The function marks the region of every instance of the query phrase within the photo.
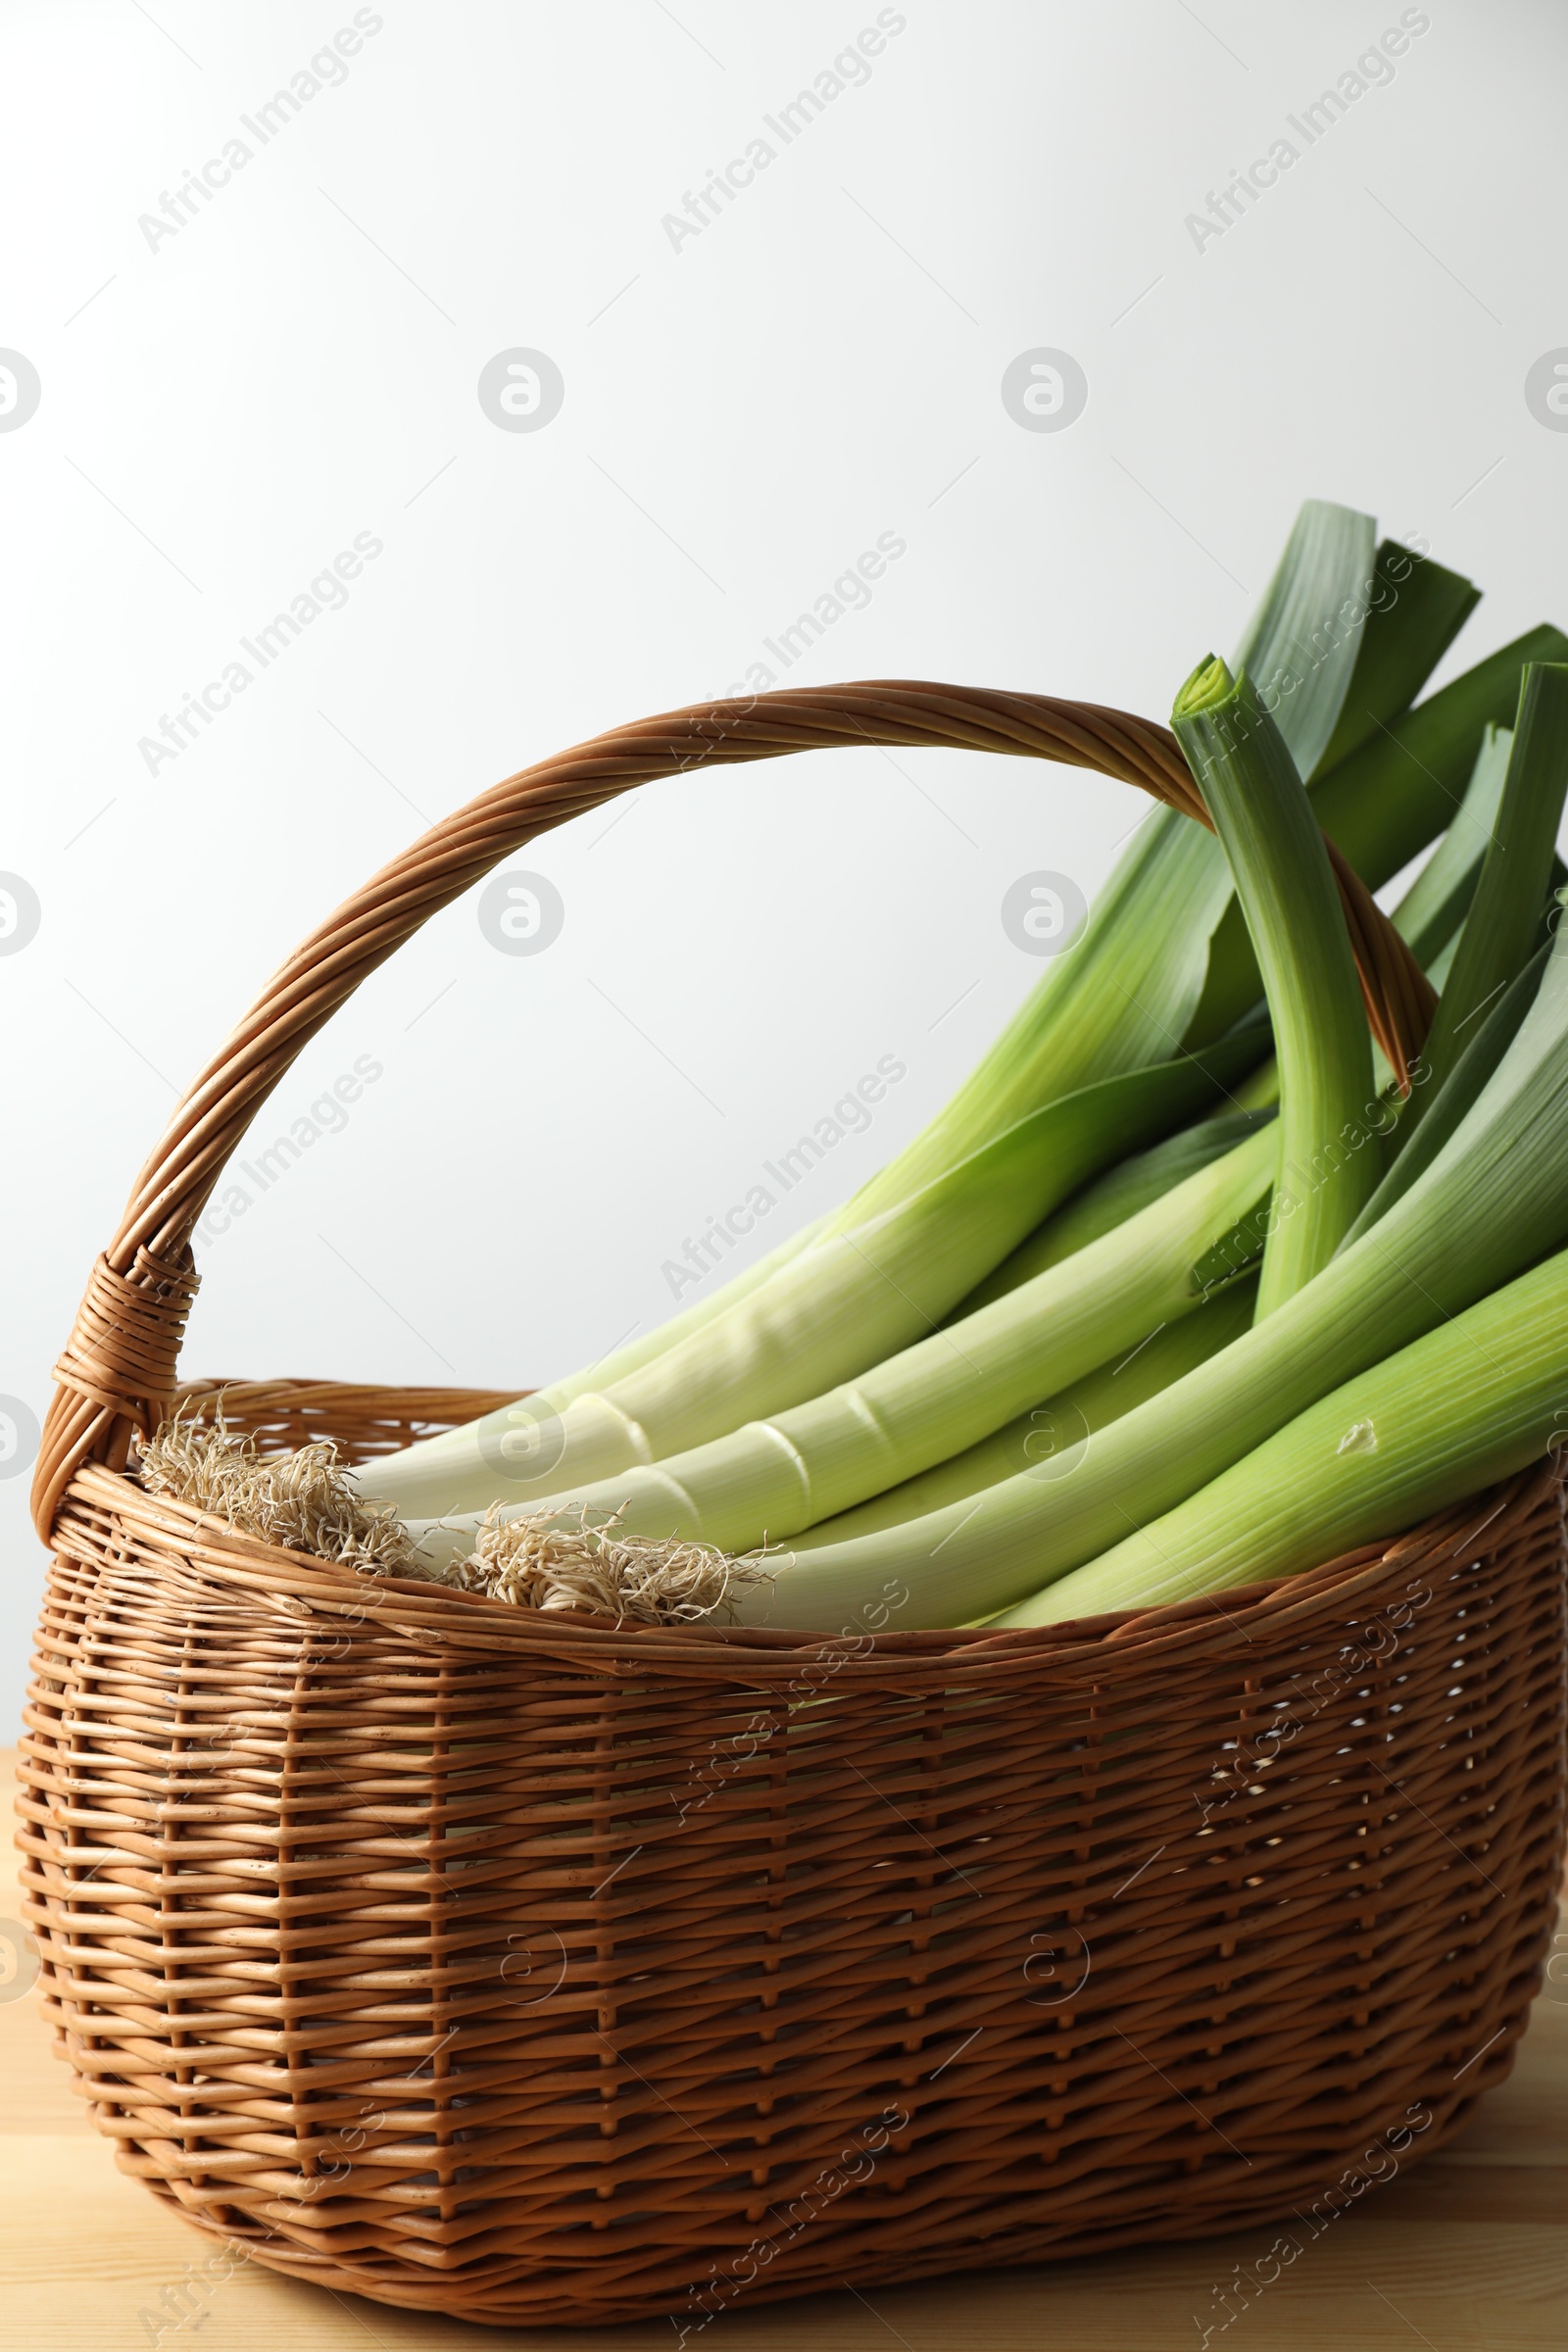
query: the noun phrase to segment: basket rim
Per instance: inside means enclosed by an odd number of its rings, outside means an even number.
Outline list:
[[[302,1628],[312,1622],[327,1633],[358,1625],[457,1651],[546,1657],[613,1678],[787,1683],[805,1669],[883,1685],[927,1682],[933,1670],[969,1684],[1044,1667],[1072,1684],[1155,1659],[1163,1664],[1217,1659],[1362,1600],[1386,1581],[1459,1562],[1504,1540],[1565,1483],[1559,1464],[1550,1456],[1390,1538],[1356,1547],[1315,1568],[1182,1601],[1110,1612],[1035,1628],[823,1633],[751,1626],[615,1626],[578,1611],[541,1615],[485,1594],[359,1572],[245,1535],[188,1504],[148,1494],[131,1473],[84,1463],[62,1495],[53,1544],[67,1557],[94,1558],[95,1546],[72,1543],[74,1514],[138,1521],[145,1539],[134,1554],[134,1570],[248,1598]]]

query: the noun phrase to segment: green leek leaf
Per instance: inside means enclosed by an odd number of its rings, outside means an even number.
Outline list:
[[[1495,1072],[1535,1000],[1550,950],[1548,945],[1541,947],[1476,1029],[1446,1080],[1438,1087],[1432,1108],[1404,1150],[1392,1162],[1341,1246],[1348,1247],[1378,1222],[1433,1162],[1473,1107]],[[1435,1083],[1423,1056],[1412,1071],[1414,1094]]]
[[[1563,1250],[1336,1389],[1183,1503],[996,1622],[1008,1626],[1050,1623],[1105,1610],[1170,1603],[1231,1586],[1299,1573],[1369,1542],[1381,1542],[1528,1465],[1561,1441],[1568,1383],[1568,1252]]]
[[[896,1576],[909,1593],[900,1623],[912,1626],[965,1622],[1014,1603],[1172,1510],[1323,1396],[1506,1283],[1568,1239],[1568,943],[1555,941],[1535,1000],[1494,1077],[1442,1152],[1388,1214],[1275,1312],[1203,1365],[1100,1434],[1071,1477],[1044,1484],[1027,1474],[1004,1481],[974,1499],[880,1534],[803,1554],[743,1606],[747,1615],[775,1625],[833,1626]],[[1119,1605],[1115,1591],[1097,1605]]]
[[[954,1310],[955,1321],[1003,1297],[1096,1241],[1164,1196],[1185,1179],[1219,1158],[1276,1116],[1271,1106],[1254,1110],[1223,1111],[1181,1130],[1146,1152],[1129,1156],[1082,1190],[1045,1221]]]
[[[1443,1084],[1462,1052],[1472,1025],[1502,994],[1530,960],[1547,898],[1555,842],[1568,787],[1568,664],[1529,664],[1525,670],[1502,789],[1472,903],[1422,1055],[1433,1078],[1413,1095],[1396,1135],[1396,1151],[1404,1146],[1442,1091]]]
[[[1326,1265],[1378,1180],[1379,1166],[1372,1154],[1345,1144],[1373,1096],[1371,1047],[1346,920],[1320,829],[1284,741],[1246,674],[1234,681],[1222,661],[1200,663],[1177,697],[1171,721],[1229,858],[1270,1007],[1280,1069],[1282,1180],[1296,1189],[1298,1212],[1278,1222],[1266,1246],[1258,1287],[1257,1317],[1266,1317]]]
[[[1444,948],[1455,938],[1473,899],[1485,856],[1492,840],[1512,743],[1511,730],[1488,725],[1462,804],[1426,865],[1393,912],[1392,920],[1423,968],[1429,970]]]
[[[1323,776],[1361,744],[1407,710],[1480,600],[1480,591],[1467,579],[1416,555],[1396,541],[1386,541],[1378,548],[1372,591],[1361,626],[1353,673],[1333,734],[1307,781]]]
[[[1311,775],[1333,736],[1350,687],[1374,584],[1375,525],[1373,518],[1326,501],[1304,501],[1277,570],[1237,650],[1233,666],[1250,676],[1264,705],[1276,714],[1279,731],[1301,776]]]
[[[1453,822],[1475,764],[1487,724],[1508,726],[1516,710],[1525,662],[1568,661],[1568,635],[1545,623],[1466,671],[1396,722],[1380,728],[1360,748],[1313,782],[1310,797],[1319,824],[1369,887],[1378,890]],[[1213,931],[1204,993],[1183,1041],[1191,1050],[1223,1033],[1248,1012],[1262,991],[1240,905],[1233,902]]]

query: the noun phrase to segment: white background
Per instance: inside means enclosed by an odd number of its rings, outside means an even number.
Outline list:
[[[674,249],[662,221],[877,18],[874,5],[384,5],[358,57],[264,147],[239,127],[354,18],[352,6],[75,3],[4,10],[0,153],[8,220],[0,335],[40,372],[38,413],[0,440],[6,664],[1,861],[39,894],[38,936],[0,965],[7,1298],[0,1388],[40,1413],[84,1277],[179,1090],[303,933],[433,818],[522,763],[618,721],[721,692],[883,532],[907,552],[789,673],[793,682],[895,674],[1055,691],[1160,714],[1197,658],[1232,644],[1303,495],[1360,505],[1488,589],[1453,669],[1568,604],[1562,560],[1567,443],[1525,408],[1526,368],[1568,337],[1562,264],[1564,18],[1547,4],[1431,6],[1430,27],[1239,222],[1198,250],[1185,217],[1268,145],[1401,14],[1386,4],[918,5],[873,64],[711,224]],[[662,1262],[885,1054],[909,1075],[758,1235],[771,1241],[860,1180],[933,1111],[1041,970],[1004,936],[998,905],[1017,874],[1049,865],[1095,889],[1142,804],[1123,787],[1030,763],[867,750],[661,784],[530,849],[566,906],[561,939],[535,958],[497,955],[463,900],[364,990],[285,1079],[254,1137],[264,1147],[362,1054],[383,1067],[351,1115],[204,1251],[189,1370],[532,1385],[669,1311]],[[151,775],[139,744],[363,531],[383,554],[196,742]],[[1033,346],[1064,347],[1088,372],[1088,410],[1064,432],[1020,430],[998,392],[1006,363]],[[499,431],[475,396],[484,363],[512,346],[542,348],[564,375],[563,411],[540,432]],[[20,1475],[2,1486],[9,1722],[41,1568]],[[149,242],[140,219],[239,132],[254,157],[178,233]]]

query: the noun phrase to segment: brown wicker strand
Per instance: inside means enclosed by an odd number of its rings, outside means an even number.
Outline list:
[[[1408,947],[1336,845],[1324,836],[1347,919],[1369,1026],[1374,1039],[1396,1076],[1401,1095],[1409,1096],[1411,1067],[1430,1030],[1439,995]]]
[[[128,1275],[116,1271],[102,1254],[96,1262],[73,1332],[53,1373],[62,1395],[81,1400],[128,1427],[116,1435],[119,1446],[128,1444],[129,1427],[151,1432],[167,1414],[175,1386],[175,1369],[185,1325],[199,1283],[187,1247],[173,1263],[139,1248]]]

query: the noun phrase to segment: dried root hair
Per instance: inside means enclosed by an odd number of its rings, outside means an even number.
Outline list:
[[[674,1538],[660,1541],[616,1535],[614,1516],[593,1525],[584,1505],[573,1522],[557,1510],[504,1517],[496,1504],[479,1527],[473,1552],[451,1571],[453,1582],[511,1603],[547,1612],[581,1610],[614,1618],[615,1622],[648,1625],[732,1620],[740,1592],[771,1581],[773,1573],[758,1556],[736,1558],[709,1545]]]
[[[361,1497],[332,1442],[318,1442],[281,1454],[258,1454],[254,1436],[238,1437],[227,1428],[220,1396],[213,1422],[183,1408],[141,1445],[135,1468],[144,1487],[222,1520],[240,1533],[345,1567],[372,1574],[428,1579],[430,1570],[418,1557],[406,1528],[390,1506],[369,1504]]]
[[[616,1536],[613,1518],[591,1525],[585,1508],[574,1525],[549,1511],[505,1519],[494,1505],[477,1532],[473,1553],[462,1561],[436,1567],[423,1558],[393,1508],[365,1501],[330,1440],[276,1454],[260,1454],[253,1436],[238,1437],[225,1423],[220,1396],[210,1423],[197,1408],[183,1408],[142,1444],[133,1468],[149,1493],[183,1502],[248,1536],[362,1573],[442,1584],[546,1613],[581,1610],[643,1626],[731,1620],[740,1591],[771,1580],[772,1572],[754,1558],[737,1560],[710,1546],[675,1539],[660,1542]]]

